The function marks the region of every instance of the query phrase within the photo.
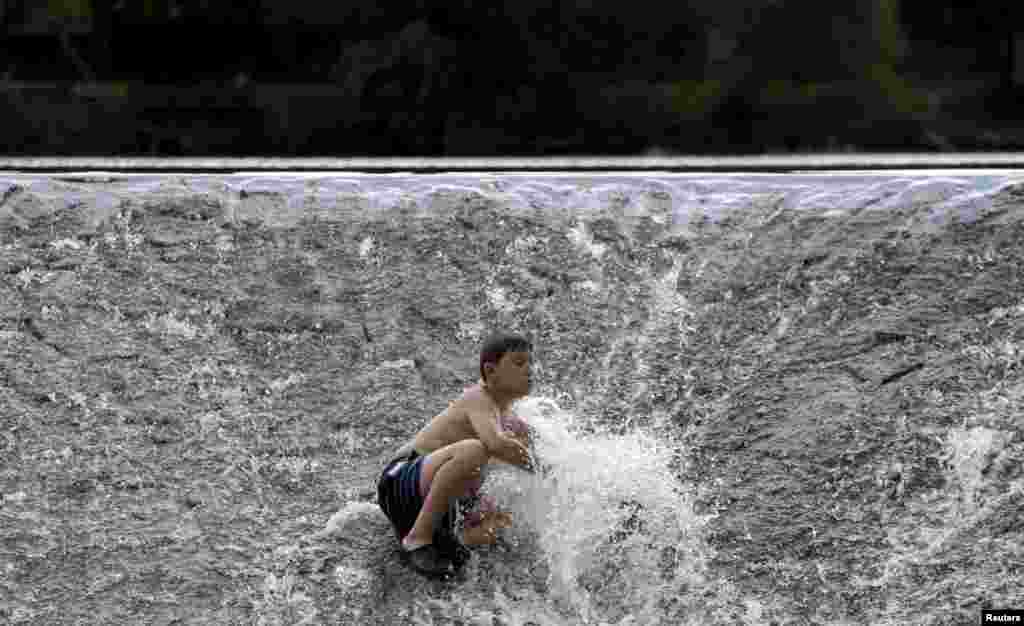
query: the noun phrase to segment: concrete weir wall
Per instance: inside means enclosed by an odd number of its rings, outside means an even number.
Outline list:
[[[1012,172],[746,175],[606,174],[466,174],[437,175],[273,174],[0,174],[0,391],[7,438],[2,533],[11,554],[0,617],[51,624],[105,612],[111,623],[201,618],[217,623],[399,623],[413,615],[444,624],[453,607],[424,609],[423,599],[460,599],[476,615],[516,623],[491,592],[427,583],[398,564],[388,523],[374,506],[376,476],[386,455],[476,379],[479,342],[496,329],[522,333],[533,339],[535,392],[580,417],[587,431],[647,428],[679,444],[675,476],[697,494],[696,508],[715,516],[700,539],[703,569],[672,592],[680,602],[649,609],[664,623],[724,623],[740,613],[751,623],[864,623],[973,614],[974,604],[1009,602],[1024,581],[984,555],[1017,555],[1024,534],[1004,521],[1020,515],[1024,446],[1019,419],[1024,326],[1024,188]],[[545,585],[493,562],[529,564],[494,548],[475,565],[522,589]],[[62,524],[72,544],[63,561],[31,557],[58,553],[46,524]],[[87,579],[102,595],[63,585],[69,575]],[[537,604],[570,623],[586,623],[586,616]],[[87,533],[104,533],[105,550],[93,547]]]

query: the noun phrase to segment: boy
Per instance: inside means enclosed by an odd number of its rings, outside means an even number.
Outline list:
[[[378,502],[394,527],[403,551],[415,569],[427,575],[446,575],[465,559],[465,550],[454,537],[454,510],[460,503],[464,506],[475,498],[482,482],[481,469],[493,458],[533,472],[526,423],[505,414],[514,401],[529,394],[530,343],[516,335],[497,335],[485,341],[480,354],[480,383],[469,388],[444,411],[433,418],[412,440],[401,447],[384,469],[378,483]],[[474,545],[494,543],[496,529],[510,526],[511,520],[507,513],[486,511],[467,518],[467,527],[463,535],[463,544]]]

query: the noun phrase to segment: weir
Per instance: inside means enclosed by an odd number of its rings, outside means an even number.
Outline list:
[[[69,598],[76,611],[99,611],[144,595],[147,577],[164,577],[200,613],[269,623],[592,624],[943,623],[1012,601],[1024,581],[1013,567],[1024,538],[1010,520],[1021,513],[1021,357],[1024,187],[1016,170],[683,173],[670,171],[373,173],[345,172],[48,172],[8,161],[23,170],[0,173],[3,360],[18,435],[41,450],[43,437],[67,437],[67,420],[94,420],[114,450],[129,450],[144,436],[153,481],[89,508],[124,538],[140,532],[118,509],[164,484],[213,495],[192,513],[162,517],[167,536],[151,554],[111,556],[129,573],[106,592]],[[514,408],[540,433],[536,452],[552,469],[542,477],[497,467],[484,487],[516,520],[496,546],[478,549],[459,582],[427,582],[400,565],[386,520],[374,504],[375,482],[386,456],[474,379],[480,342],[495,329],[521,333],[533,339],[535,392]],[[16,542],[70,513],[25,493],[5,499]],[[132,394],[85,364],[117,362]],[[203,596],[174,571],[209,577],[214,594]],[[145,622],[188,613],[163,605],[146,608]],[[45,410],[28,399],[56,397],[62,408]],[[47,615],[29,600],[18,615]],[[72,528],[95,528],[94,519],[74,519]],[[218,557],[198,558],[204,541]],[[135,502],[141,516],[160,508]],[[228,566],[239,575],[215,579]]]

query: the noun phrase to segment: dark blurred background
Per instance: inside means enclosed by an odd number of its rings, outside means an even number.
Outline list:
[[[1017,150],[1024,147],[1024,13],[1023,0],[750,0],[680,0],[520,0],[513,2],[462,0],[351,1],[287,0],[0,0],[0,155],[285,156],[475,156],[693,154],[775,154],[792,152]]]

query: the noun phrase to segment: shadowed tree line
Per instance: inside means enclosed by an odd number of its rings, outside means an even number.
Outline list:
[[[1008,149],[1024,147],[1019,108],[1024,77],[1020,3],[1001,0],[978,5],[951,0],[923,4],[896,0],[763,0],[741,3],[700,0],[682,3],[530,0],[502,5],[469,0],[323,3],[315,0],[218,2],[206,0],[0,0],[0,22],[8,54],[0,63],[0,115],[17,122],[0,139],[0,151],[10,154],[157,154],[426,155],[635,154],[655,150],[684,153],[754,153],[786,151]]]

